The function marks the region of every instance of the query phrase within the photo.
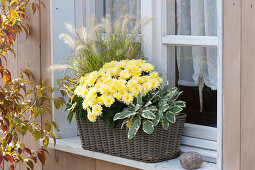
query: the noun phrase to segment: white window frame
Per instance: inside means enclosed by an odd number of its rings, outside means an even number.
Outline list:
[[[170,80],[170,85],[175,86],[175,46],[181,45],[182,46],[188,45],[197,46],[208,46],[217,47],[218,51],[217,60],[217,64],[218,68],[217,77],[217,128],[210,127],[191,124],[186,123],[183,134],[183,139],[181,149],[183,152],[193,150],[203,154],[206,160],[216,162],[217,159],[218,169],[221,169],[222,161],[222,0],[217,0],[217,36],[193,36],[167,35],[167,10],[173,11],[174,16],[175,5],[170,6],[170,8],[166,9],[168,3],[175,3],[175,0],[141,0],[141,17],[150,17],[154,18],[153,22],[149,23],[143,32],[144,35],[143,39],[144,51],[146,57],[154,64],[160,66],[162,72],[171,73],[163,78]],[[63,57],[67,56],[71,53],[71,49],[66,46],[58,37],[62,33],[68,33],[64,25],[65,22],[69,23],[76,26],[83,25],[88,26],[89,16],[94,15],[96,7],[95,0],[55,0],[51,2],[51,46],[52,64],[59,64],[59,61],[63,61]],[[66,122],[67,113],[62,110],[53,110],[53,119],[58,123],[60,131],[56,131],[54,132],[58,138],[70,137],[77,136],[77,128],[75,122],[70,125]],[[63,77],[65,75],[59,71],[52,71],[52,80],[53,86],[57,86],[56,79]],[[172,30],[174,30],[174,24],[172,24]],[[174,19],[171,23],[175,23]],[[60,94],[53,94],[56,96]]]
[[[217,128],[210,127],[191,124],[186,123],[184,128],[182,144],[181,150],[184,151],[194,150],[199,152],[206,156],[208,161],[217,161],[218,169],[222,169],[222,100],[222,30],[222,0],[217,0],[217,36],[196,36],[174,35],[167,35],[167,33],[175,34],[175,20],[171,21],[171,18],[176,18],[167,16],[168,15],[175,15],[175,0],[142,0],[141,8],[142,6],[142,17],[153,17],[155,22],[147,26],[143,33],[146,38],[143,42],[145,47],[145,56],[149,58],[154,65],[159,65],[163,72],[167,72],[168,73],[167,77],[170,82],[171,87],[175,87],[175,46],[194,46],[213,47],[217,47],[218,54],[217,55]],[[166,29],[171,26],[170,30]]]

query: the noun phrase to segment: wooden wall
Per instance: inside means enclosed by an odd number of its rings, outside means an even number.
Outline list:
[[[255,106],[254,102],[255,98],[255,49],[254,45],[255,39],[255,2],[252,0],[223,0],[223,34],[224,32],[223,41],[223,170],[251,170],[255,169],[255,128],[254,124],[255,120]],[[20,36],[16,45],[17,57],[12,63],[8,63],[13,75],[18,73],[22,68],[29,68],[33,73],[35,82],[41,79],[46,79],[50,85],[51,73],[47,70],[51,60],[50,43],[50,0],[45,0],[46,8],[42,8],[38,15],[31,17],[32,29],[32,33],[25,44],[24,36]],[[50,150],[50,157],[43,169],[39,163],[36,169],[53,170],[78,170],[82,169],[95,170],[135,170],[131,168],[102,161],[75,155],[59,151]],[[31,143],[30,138],[25,140],[35,147],[39,147],[39,143]],[[42,120],[51,119],[51,116],[44,116]],[[20,166],[18,169],[25,169]]]
[[[241,53],[241,0],[223,0],[223,170],[240,170],[240,162],[241,150],[240,146],[241,128],[241,108],[240,104],[241,100],[241,94],[240,90],[241,84],[240,85]]]

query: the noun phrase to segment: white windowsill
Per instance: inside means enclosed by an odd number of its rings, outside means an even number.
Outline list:
[[[97,152],[90,151],[82,149],[80,139],[79,137],[69,137],[71,138],[67,138],[57,139],[56,145],[54,146],[53,140],[50,140],[48,147],[49,148],[55,149],[61,151],[67,152],[75,154],[92,158],[110,162],[140,169],[153,170],[182,170],[184,169],[180,166],[179,159],[175,159],[163,162],[155,163],[146,163],[128,159],[109,155]],[[202,166],[199,170],[217,170],[217,165],[213,163],[210,163],[204,162]],[[42,146],[42,141],[40,141],[40,142]]]

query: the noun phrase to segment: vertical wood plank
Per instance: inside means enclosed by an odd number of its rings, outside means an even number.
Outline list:
[[[68,157],[69,153],[59,151],[51,149],[49,149],[50,156],[48,158],[44,167],[42,168],[45,170],[69,170],[71,169],[68,169]],[[73,167],[71,170],[74,170]],[[72,166],[75,167],[75,165]]]
[[[39,83],[41,78],[40,69],[40,64],[41,66],[40,59],[40,24],[39,13],[37,13],[33,16],[31,10],[28,10],[28,16],[31,29],[31,32],[27,40],[26,37],[24,33],[19,36],[17,40],[18,45],[17,48],[17,56],[16,60],[17,62],[17,66],[16,68],[18,75],[21,70],[25,69],[29,69],[32,73],[32,81],[36,83]],[[39,141],[35,142],[33,137],[29,134],[28,134],[21,140],[32,150],[36,150],[41,147],[39,143]],[[43,166],[39,163],[37,164],[36,164],[34,169],[37,170],[41,170]],[[16,168],[19,169],[26,169],[26,164],[20,164],[20,168]],[[39,118],[35,121],[38,121],[38,123],[41,123],[41,119]]]
[[[241,170],[251,170],[255,169],[255,144],[254,146],[255,140],[255,128],[254,124],[255,118],[255,113],[254,115],[255,107],[254,103],[255,97],[255,76],[254,78],[255,70],[255,56],[254,58],[255,50],[254,46],[255,36],[255,5],[253,0],[242,1],[242,47],[241,70]]]
[[[71,170],[96,170],[96,160],[92,158],[85,157],[72,154],[68,154],[68,169]]]
[[[96,160],[96,170],[127,170],[127,167],[125,166],[120,165],[111,163],[109,162],[98,160]]]
[[[241,0],[224,0],[223,3],[223,170],[240,170],[240,139],[241,135],[240,128],[240,79],[240,71],[241,39]]]

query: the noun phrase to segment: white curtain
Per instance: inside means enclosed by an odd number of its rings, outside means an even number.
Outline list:
[[[209,47],[177,47],[177,58],[179,74],[179,84],[186,86],[199,86],[200,78],[202,77],[204,81],[206,86],[210,87],[213,91],[217,89],[217,48]],[[216,21],[217,17],[216,8],[216,0],[177,0],[177,35],[210,36],[217,36],[217,26]]]
[[[179,79],[178,81],[179,85],[190,86],[199,86],[200,96],[201,112],[203,105],[202,96],[202,92],[204,85],[208,86],[213,90],[217,90],[217,48],[211,47],[198,47],[194,46],[192,47],[177,47],[177,60],[179,75]],[[216,0],[177,0],[177,34],[180,35],[205,36],[217,36],[217,23]]]

